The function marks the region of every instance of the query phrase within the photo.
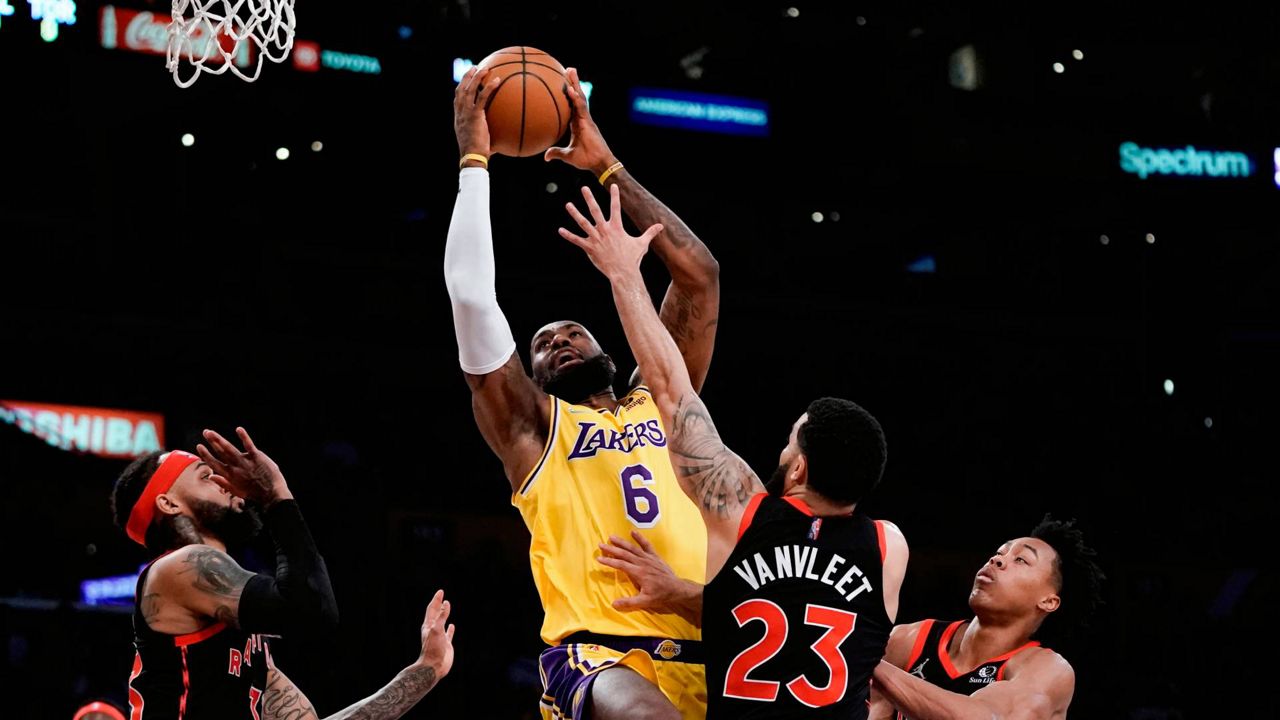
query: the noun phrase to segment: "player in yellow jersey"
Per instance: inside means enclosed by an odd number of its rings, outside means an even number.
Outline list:
[[[679,615],[626,611],[637,589],[624,574],[594,561],[608,538],[638,529],[683,577],[703,579],[706,566],[706,531],[698,510],[680,489],[667,454],[667,434],[652,397],[633,375],[631,391],[619,399],[614,393],[615,364],[583,326],[567,320],[546,325],[534,335],[530,348],[532,375],[526,374],[508,324],[496,301],[494,257],[488,206],[489,137],[484,111],[489,95],[499,83],[498,70],[470,70],[455,93],[455,128],[461,157],[460,187],[449,231],[444,262],[462,368],[473,395],[473,410],[481,433],[504,466],[515,504],[531,531],[530,563],[545,613],[541,636],[551,647],[539,658],[544,690],[540,709],[544,718],[700,718],[705,715],[706,691],[697,624]],[[574,109],[570,145],[548,150],[545,156],[593,173],[602,184],[618,186],[632,222],[649,229],[653,247],[673,277],[660,311],[663,323],[677,342],[695,388],[702,385],[711,359],[719,306],[718,265],[706,247],[676,215],[649,193],[618,163],[589,114],[575,70],[569,69],[566,89]]]

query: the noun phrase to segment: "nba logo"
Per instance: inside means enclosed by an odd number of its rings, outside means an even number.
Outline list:
[[[816,540],[819,534],[822,523],[822,518],[815,518],[812,523],[807,535],[808,540]]]

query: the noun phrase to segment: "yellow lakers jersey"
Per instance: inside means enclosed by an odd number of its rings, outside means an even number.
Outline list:
[[[599,546],[614,535],[631,540],[631,530],[640,530],[679,577],[704,583],[707,539],[705,525],[698,510],[680,488],[667,453],[667,438],[656,403],[647,388],[638,387],[622,399],[617,413],[571,404],[551,396],[551,424],[544,454],[512,498],[531,532],[530,558],[533,576],[546,613],[540,636],[551,645],[574,632],[700,640],[700,630],[674,614],[615,610],[613,601],[639,592],[623,572],[598,564]]]

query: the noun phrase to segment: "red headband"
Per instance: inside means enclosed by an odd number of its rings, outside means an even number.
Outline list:
[[[170,453],[166,459],[157,469],[148,482],[143,492],[131,511],[127,525],[127,534],[131,539],[145,547],[145,535],[152,522],[155,512],[155,501],[158,496],[168,492],[178,477],[189,464],[199,461],[198,456],[176,449]]]
[[[76,713],[73,720],[79,720],[90,714],[97,713],[107,715],[115,720],[125,720],[124,715],[115,707],[109,704],[95,701],[80,708]]]

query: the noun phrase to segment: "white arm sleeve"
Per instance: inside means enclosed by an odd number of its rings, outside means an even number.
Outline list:
[[[446,284],[451,301],[461,367],[467,374],[482,375],[492,372],[503,366],[515,352],[515,342],[507,321],[497,303],[495,285],[495,264],[489,208],[489,175],[484,168],[466,168],[460,171],[460,187],[447,237],[444,266]]]

